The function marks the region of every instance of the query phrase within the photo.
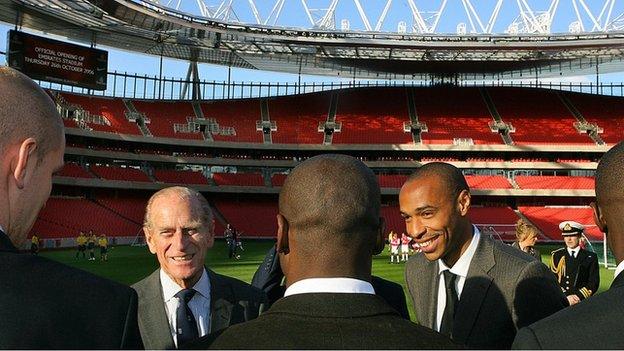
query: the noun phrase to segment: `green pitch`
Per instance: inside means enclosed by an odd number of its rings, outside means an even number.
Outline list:
[[[108,254],[109,262],[99,261],[99,251],[96,250],[96,261],[89,261],[85,259],[75,257],[76,250],[44,251],[41,255],[113,280],[125,284],[130,285],[140,280],[148,275],[158,267],[157,260],[146,247],[117,246],[110,249]],[[273,243],[269,241],[247,241],[244,245],[245,251],[241,253],[241,260],[230,260],[227,256],[227,247],[223,241],[216,241],[214,246],[208,253],[206,261],[207,266],[219,273],[230,276],[249,282],[257,268],[262,261],[266,253]],[[407,292],[403,276],[404,264],[389,264],[389,254],[387,248],[383,253],[375,257],[373,263],[373,274],[378,276],[401,284]],[[600,267],[601,282],[599,291],[607,290],[613,279],[613,271]],[[557,246],[548,245],[539,247],[543,262],[547,263],[550,259],[550,252]],[[414,321],[414,318],[411,300],[408,296],[407,301],[411,316]],[[89,289],[85,285],[85,290]]]

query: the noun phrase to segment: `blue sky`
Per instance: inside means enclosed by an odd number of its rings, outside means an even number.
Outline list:
[[[154,76],[159,74],[159,57],[122,51],[105,47],[99,47],[109,51],[109,70]],[[297,75],[252,70],[232,69],[232,81],[293,82],[297,81]],[[455,32],[458,23],[469,23],[459,0],[448,0],[448,4],[439,25],[439,32]],[[304,17],[300,0],[287,0],[279,23],[286,26],[301,27],[310,27],[309,21]],[[395,0],[382,30],[394,31],[397,21],[404,20],[411,25],[411,14],[406,1]],[[575,19],[571,0],[561,0],[555,18],[552,29],[553,32],[567,32],[569,23]],[[342,0],[336,12],[336,19],[349,18],[352,30],[362,29],[363,25],[358,15],[353,1]],[[517,1],[506,1],[501,9],[501,13],[494,28],[494,32],[503,32],[518,14]],[[188,65],[185,61],[171,59],[164,59],[164,76],[180,78],[185,78]],[[200,75],[202,79],[221,81],[227,80],[227,68],[220,66],[200,64]],[[366,8],[370,21],[373,26],[382,10],[384,1],[376,0],[361,1]],[[482,21],[486,22],[496,2],[495,0],[473,0],[476,10],[481,13]],[[246,0],[234,0],[239,2],[236,13],[243,22],[253,22],[253,17]],[[13,26],[0,23],[0,51],[6,52],[6,34]],[[270,11],[273,1],[257,0],[258,10],[264,18]],[[438,8],[440,1],[415,1],[423,12]],[[181,0],[181,10],[198,14],[195,0]],[[527,1],[536,11],[547,9],[549,1],[543,0]],[[602,1],[588,0],[586,2],[592,12],[597,15],[600,11]],[[336,81],[336,78],[305,76],[302,81]],[[603,81],[611,81],[622,82],[621,73],[602,76]],[[624,12],[624,1],[617,1],[613,11],[614,15]],[[330,0],[310,0],[309,3],[321,8]],[[595,81],[594,77],[572,78],[577,81]],[[585,24],[588,28],[590,22],[585,15]]]

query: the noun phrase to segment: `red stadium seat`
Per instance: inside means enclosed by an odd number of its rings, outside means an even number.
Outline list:
[[[91,171],[98,176],[103,179],[112,180],[129,181],[144,182],[153,182],[143,171],[133,168],[125,168],[113,166],[99,166],[93,165],[89,167]]]
[[[593,217],[593,210],[589,207],[547,207],[525,206],[518,209],[547,236],[550,240],[557,241],[561,241],[562,237],[558,226],[561,221],[572,220],[582,224],[586,227],[585,233],[591,241],[603,241],[603,234],[595,224]]]
[[[200,172],[196,172],[188,170],[154,170],[153,174],[155,179],[162,182],[166,183],[175,184],[201,184],[205,185],[209,184],[207,179]]]
[[[496,88],[488,91],[503,121],[512,124],[516,131],[510,136],[516,145],[535,144],[595,144],[589,136],[581,134],[574,128],[575,118],[561,101],[554,91],[542,89]]]
[[[584,189],[593,190],[595,187],[594,177],[568,176],[516,176],[515,181],[521,189]]]
[[[257,173],[213,173],[213,179],[217,185],[222,186],[264,186],[264,181],[262,175]]]

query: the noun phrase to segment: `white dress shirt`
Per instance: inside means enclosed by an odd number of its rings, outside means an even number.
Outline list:
[[[575,258],[577,257],[579,252],[580,252],[581,247],[579,246],[577,246],[577,247],[573,249],[567,248],[569,255]]]
[[[446,291],[443,271],[448,270],[457,276],[455,283],[455,287],[459,301],[461,299],[461,295],[471,262],[476,250],[480,236],[479,230],[473,225],[473,237],[468,247],[455,264],[450,268],[440,259],[438,260],[439,268],[439,278],[436,319],[435,330],[439,331],[446,303]]]
[[[295,282],[286,289],[284,297],[297,294],[312,293],[350,293],[375,294],[373,286],[368,282],[357,279],[349,278],[310,278]]]
[[[614,280],[623,270],[624,272],[624,261],[623,261],[618,264],[614,273]]]
[[[197,291],[188,304],[189,307],[196,321],[200,337],[210,333],[210,319],[211,315],[210,306],[210,293],[211,289],[210,280],[204,268],[201,278],[192,288]],[[176,310],[180,304],[180,300],[175,295],[180,291],[184,289],[176,283],[161,269],[160,272],[160,277],[165,305],[166,312],[172,337],[177,348],[177,335],[175,331],[177,327]]]

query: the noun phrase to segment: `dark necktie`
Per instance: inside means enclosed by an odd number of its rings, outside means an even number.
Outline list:
[[[178,348],[182,345],[199,337],[196,321],[188,305],[189,302],[196,292],[194,289],[183,289],[175,295],[179,300],[179,305],[176,311],[176,322],[177,328],[176,332],[177,336],[177,344]]]
[[[452,335],[452,331],[454,315],[458,299],[457,293],[455,287],[455,282],[458,276],[454,274],[448,270],[443,271],[446,293],[446,302],[440,326],[440,333],[446,335],[450,337]]]

